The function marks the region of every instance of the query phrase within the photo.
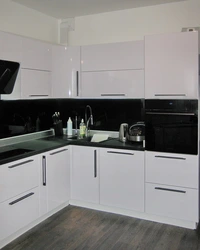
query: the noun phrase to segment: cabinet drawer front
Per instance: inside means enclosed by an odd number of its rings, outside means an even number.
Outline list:
[[[145,212],[148,213],[163,216],[179,219],[183,219],[184,220],[197,222],[199,220],[198,211],[198,190],[194,189],[190,189],[171,186],[159,185],[154,184],[146,183],[146,191]]]
[[[24,158],[24,159],[6,164],[0,167],[0,190],[1,188],[0,197],[0,202],[2,202],[35,187],[38,186],[39,182],[39,164],[38,157],[30,157],[28,158]]]
[[[162,153],[150,152],[145,152],[146,172],[146,182],[156,183],[161,184],[172,185],[193,188],[198,188],[198,178],[199,174],[198,167],[198,157],[193,155],[173,154]]]
[[[144,98],[144,70],[123,70],[121,71],[115,71],[93,72],[82,72],[81,89],[81,97],[101,97],[105,98],[106,97],[127,97]]]
[[[0,231],[0,240],[1,240],[9,236],[14,233],[18,230],[27,225],[38,218],[39,216],[39,197],[38,188],[34,188],[36,189],[29,190],[29,191],[4,202],[0,204],[0,226],[1,224]]]
[[[91,71],[108,70],[112,70],[135,69],[144,69],[144,40],[141,41],[114,43],[109,44],[93,45],[85,46],[81,47],[81,53],[82,71]]]

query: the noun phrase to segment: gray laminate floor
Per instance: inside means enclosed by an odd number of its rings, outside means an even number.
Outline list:
[[[17,239],[10,244],[3,248],[3,250],[76,250],[119,250],[136,250],[134,249],[143,250],[167,250],[193,250],[200,249],[200,234],[199,230],[191,230],[147,221],[109,213],[71,206],[69,206],[62,210]]]

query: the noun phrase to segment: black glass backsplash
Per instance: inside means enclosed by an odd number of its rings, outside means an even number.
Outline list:
[[[43,100],[18,100],[8,101],[0,100],[0,112],[1,116],[0,123],[0,138],[2,138],[34,132],[38,129],[38,125],[36,129],[36,122],[39,117],[39,131],[45,130],[51,128],[53,124],[52,116],[54,112],[60,112],[61,119],[63,122],[63,127],[66,127],[68,118],[71,117],[73,124],[73,129],[75,126],[74,121],[76,115],[78,118],[78,129],[82,117],[85,121],[85,109],[86,105],[90,105],[93,113],[94,124],[90,129],[97,130],[118,131],[121,123],[125,123],[132,124],[138,121],[144,121],[144,99],[126,99],[128,100],[120,99],[116,100],[114,99],[110,100],[106,99],[102,100],[98,99],[47,99]]]

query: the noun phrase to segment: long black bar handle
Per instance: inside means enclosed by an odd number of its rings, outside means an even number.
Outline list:
[[[43,178],[43,186],[46,186],[46,156],[42,156],[42,164]]]
[[[68,149],[62,149],[64,150],[55,151],[57,152],[50,153],[50,155],[54,155],[65,151],[68,151]]]
[[[32,192],[28,194],[13,201],[9,203],[9,205],[13,205],[31,196],[35,194]]]
[[[156,190],[166,191],[175,192],[182,193],[186,193],[186,191],[180,190],[171,189],[165,188],[155,187]]]
[[[180,157],[174,157],[164,156],[160,156],[156,155],[155,158],[159,158],[168,159],[183,160],[186,160],[186,158]]]
[[[107,151],[107,153],[116,154],[130,155],[134,155],[134,153],[118,152],[116,151]]]
[[[94,150],[94,178],[98,177],[97,176],[97,150]]]
[[[8,168],[12,169],[13,168],[26,164],[34,161],[35,160],[29,160],[16,164],[9,166]]]
[[[76,71],[76,77],[77,91],[77,96],[79,96],[79,71]]]

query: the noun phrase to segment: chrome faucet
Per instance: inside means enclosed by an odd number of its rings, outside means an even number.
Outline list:
[[[90,105],[87,105],[85,109],[85,114],[86,128],[85,135],[86,137],[89,136],[89,121],[92,126],[93,124],[93,120],[92,109]],[[90,112],[90,116],[87,120],[87,109],[88,107]]]

